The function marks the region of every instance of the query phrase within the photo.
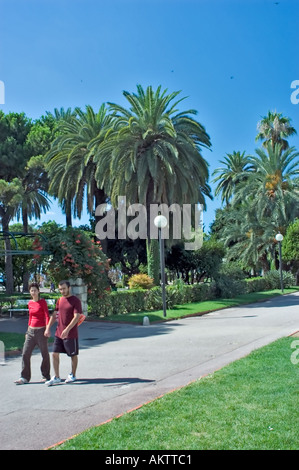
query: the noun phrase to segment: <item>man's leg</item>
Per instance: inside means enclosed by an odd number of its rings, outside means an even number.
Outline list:
[[[56,377],[58,378],[59,376],[59,353],[53,352],[53,365],[55,376]]]
[[[78,356],[76,355],[71,357],[72,369],[72,373],[74,377],[76,376],[76,372],[78,363]]]

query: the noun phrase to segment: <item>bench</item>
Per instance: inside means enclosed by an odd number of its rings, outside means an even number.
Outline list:
[[[30,299],[26,300],[22,299],[18,299],[20,300],[16,300],[13,304],[11,301],[11,305],[8,309],[10,316],[11,319],[13,312],[23,312],[28,313],[29,311],[28,307],[28,303]],[[57,299],[45,299],[48,306],[49,312],[49,313],[53,312],[56,304]]]

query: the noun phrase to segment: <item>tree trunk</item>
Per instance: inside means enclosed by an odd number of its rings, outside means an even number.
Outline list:
[[[107,199],[107,196],[104,191],[96,187],[94,191],[94,195],[95,209],[101,204],[105,203]],[[107,255],[108,249],[108,242],[107,238],[98,240],[101,242],[102,251]],[[95,216],[95,225],[99,222],[100,218],[99,216]]]
[[[270,269],[269,262],[267,258],[267,253],[264,253],[260,258],[260,260],[263,270],[264,273],[268,272]]]
[[[6,293],[9,295],[13,294],[14,291],[13,272],[12,255],[6,253],[5,256],[5,266],[6,288]],[[9,220],[5,215],[2,219],[2,225],[4,233],[9,231]],[[4,236],[4,247],[5,251],[10,251],[11,249],[11,244],[9,236]]]
[[[72,227],[72,218],[71,207],[71,203],[67,203],[65,211],[66,219],[66,226],[68,227]]]
[[[24,233],[28,234],[28,215],[27,208],[23,207],[25,208],[22,208],[22,215],[23,229]],[[23,281],[23,292],[28,292],[29,290],[29,282],[30,274],[28,270],[25,270],[22,281]]]

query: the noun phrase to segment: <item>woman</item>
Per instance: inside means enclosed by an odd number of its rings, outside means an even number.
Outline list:
[[[48,338],[44,335],[46,327],[50,318],[47,304],[45,299],[40,299],[39,290],[39,286],[36,282],[29,285],[29,290],[32,300],[28,302],[29,314],[29,318],[28,329],[25,336],[25,342],[23,347],[22,360],[22,366],[21,377],[14,383],[21,385],[29,382],[31,378],[31,356],[34,348],[37,344],[41,352],[42,356],[41,370],[42,376],[42,381],[44,382],[50,379],[50,361],[48,349]]]

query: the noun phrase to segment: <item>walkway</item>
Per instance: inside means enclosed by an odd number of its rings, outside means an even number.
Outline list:
[[[35,353],[32,358],[32,381],[29,385],[17,386],[12,382],[20,375],[21,357],[8,358],[5,364],[0,366],[0,420],[1,424],[0,449],[42,449],[145,403],[214,371],[264,345],[299,330],[299,292],[259,303],[222,310],[202,316],[155,324],[149,326],[92,322],[86,322],[80,326],[80,348],[78,372],[78,382],[47,387],[40,382],[40,353]],[[23,318],[2,319],[0,321],[0,331],[26,332],[27,320]],[[61,356],[61,375],[64,379],[70,371],[70,358]]]

